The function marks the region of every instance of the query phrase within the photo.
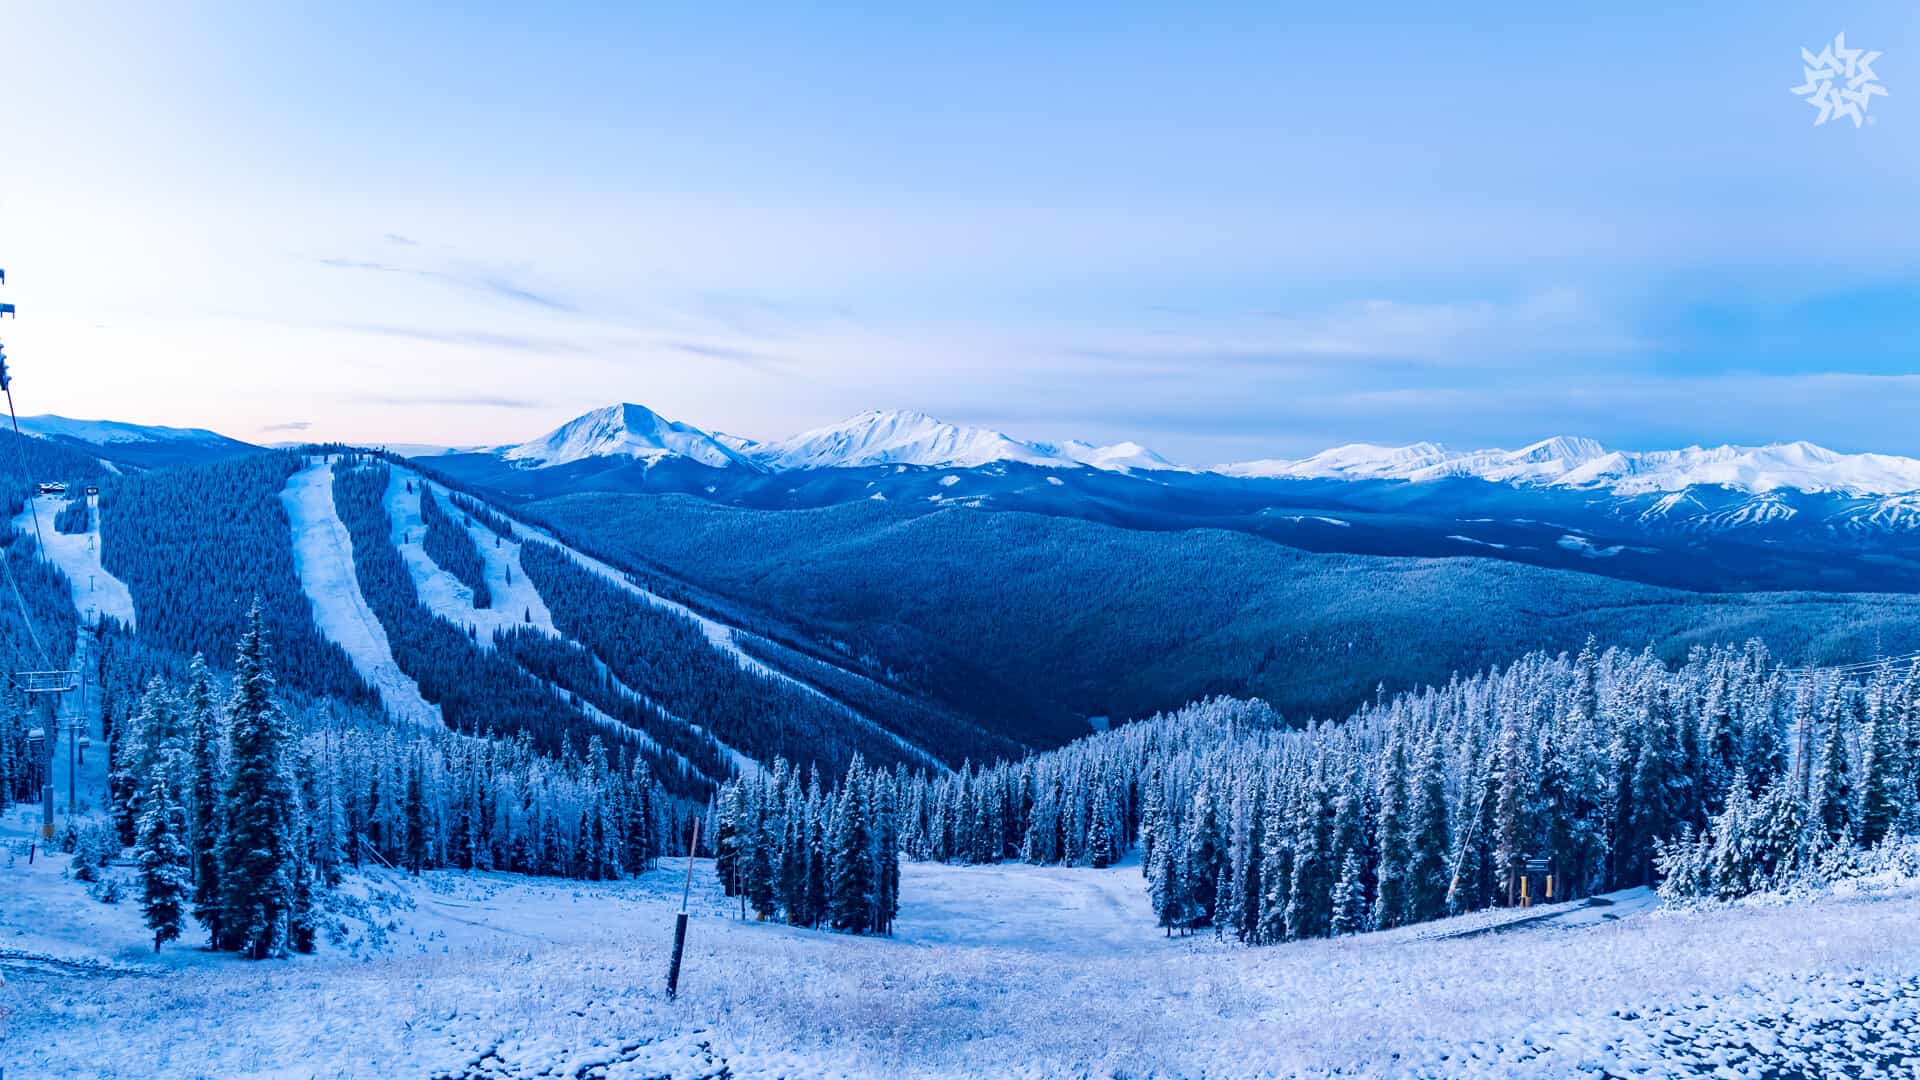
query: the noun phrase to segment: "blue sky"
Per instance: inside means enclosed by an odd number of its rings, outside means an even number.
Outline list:
[[[1189,463],[1303,453],[1344,441],[1510,444],[1571,432],[1626,447],[1807,438],[1843,449],[1920,453],[1920,49],[1920,4],[1522,5],[1053,5],[1044,13],[896,5],[580,7],[10,4],[0,14],[0,260],[24,317],[3,327],[23,409],[218,428],[241,437],[496,443],[529,436],[589,407],[624,398],[709,428],[772,437],[872,407],[910,407],[1035,438],[1139,439]],[[1882,56],[1871,125],[1827,124],[1793,96],[1801,56],[1839,33]]]

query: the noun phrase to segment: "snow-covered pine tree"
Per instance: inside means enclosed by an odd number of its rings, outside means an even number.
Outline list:
[[[1333,920],[1333,886],[1339,871],[1329,847],[1333,841],[1333,801],[1327,792],[1325,777],[1313,777],[1301,786],[1296,793],[1298,801],[1293,809],[1293,878],[1287,891],[1287,939],[1296,941],[1305,938],[1325,937]]]
[[[1183,895],[1187,908],[1187,925],[1190,930],[1212,925],[1216,910],[1219,882],[1225,863],[1218,816],[1210,783],[1203,780],[1196,786],[1186,825],[1182,831],[1183,877]]]
[[[750,837],[744,870],[745,888],[749,905],[758,919],[765,920],[777,912],[777,870],[779,862],[780,812],[777,802],[780,791],[771,783],[746,785],[748,807],[743,834]]]
[[[740,786],[736,781],[723,785],[715,797],[710,815],[715,821],[710,831],[715,858],[715,872],[725,896],[732,898],[742,893],[740,846]]]
[[[1895,724],[1891,716],[1873,715],[1868,721],[1862,734],[1863,750],[1861,757],[1860,810],[1856,839],[1863,848],[1878,845],[1892,831],[1899,813],[1899,789],[1904,781],[1894,738]]]
[[[1376,875],[1376,896],[1372,920],[1374,925],[1383,928],[1398,926],[1407,918],[1408,898],[1406,875],[1409,861],[1408,823],[1406,819],[1408,772],[1405,745],[1398,732],[1391,734],[1379,783],[1379,807],[1376,831],[1379,860]]]
[[[289,736],[285,718],[275,698],[275,679],[258,600],[247,615],[247,628],[236,651],[234,688],[227,708],[232,756],[224,807],[221,869],[223,945],[256,960],[282,955],[286,952],[294,884],[296,800],[284,757]]]
[[[851,933],[865,933],[871,926],[873,886],[870,821],[862,781],[864,769],[857,754],[837,794],[829,840],[830,861],[829,876],[829,922],[834,930]]]
[[[1428,921],[1446,916],[1449,879],[1447,860],[1451,849],[1445,793],[1437,737],[1426,740],[1418,753],[1411,786],[1409,857],[1406,879],[1409,918],[1414,922]]]
[[[1151,905],[1158,925],[1166,929],[1166,934],[1170,937],[1174,928],[1186,929],[1188,919],[1185,907],[1181,869],[1183,862],[1176,837],[1163,831],[1155,843],[1153,853],[1148,862],[1148,885]]]
[[[156,769],[143,797],[136,846],[143,916],[146,926],[154,932],[154,951],[158,953],[165,942],[179,938],[192,891],[188,849],[184,841],[186,814],[165,771]]]
[[[1330,930],[1334,936],[1343,936],[1361,932],[1365,927],[1366,907],[1361,878],[1361,862],[1353,852],[1347,852],[1341,860],[1339,877],[1336,881],[1332,897],[1332,914]]]
[[[406,838],[404,865],[410,874],[417,877],[427,864],[429,841],[425,788],[424,764],[417,750],[409,759],[404,800],[404,829]]]
[[[1836,687],[1831,690],[1825,710],[1826,725],[1824,746],[1816,782],[1816,817],[1828,840],[1834,843],[1844,843],[1852,840],[1855,823],[1851,754],[1847,739],[1852,710],[1843,689]]]

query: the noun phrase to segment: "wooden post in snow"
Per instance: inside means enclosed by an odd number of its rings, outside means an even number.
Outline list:
[[[692,834],[688,853],[682,905],[676,917],[675,935],[667,982],[667,996],[671,1000],[676,997],[688,924],[688,907],[694,858],[697,852],[700,824],[699,816],[695,815]]]

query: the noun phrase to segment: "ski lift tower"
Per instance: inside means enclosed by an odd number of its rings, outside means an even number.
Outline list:
[[[42,798],[42,835],[50,839],[54,833],[54,791],[53,787],[54,753],[61,726],[57,720],[60,697],[78,687],[79,670],[16,671],[12,677],[13,685],[41,715],[41,725],[29,731],[29,751],[41,766]],[[0,391],[10,390],[10,377],[6,367],[4,349],[0,346]],[[17,316],[14,304],[0,302],[0,317]],[[0,286],[5,283],[5,272],[0,268]],[[30,619],[23,607],[22,617]]]
[[[41,714],[41,725],[29,730],[29,748],[41,766],[42,836],[49,839],[53,837],[55,816],[54,779],[55,745],[62,727],[69,728],[69,738],[77,740],[83,729],[70,725],[62,725],[57,721],[59,697],[77,688],[79,672],[75,670],[17,671],[12,678],[13,684]]]

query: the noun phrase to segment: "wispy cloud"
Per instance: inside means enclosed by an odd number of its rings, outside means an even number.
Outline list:
[[[544,407],[545,403],[534,399],[492,395],[387,394],[366,394],[354,397],[352,401],[362,404],[396,407],[464,408],[535,409]]]
[[[702,342],[675,341],[666,343],[669,348],[694,356],[731,362],[755,369],[765,371],[783,368],[785,364],[778,357],[754,350]]]
[[[457,266],[421,267],[374,260],[323,256],[312,259],[316,264],[335,269],[405,275],[441,282],[463,290],[510,300],[556,313],[578,313],[580,309],[576,304],[554,293],[542,291],[516,281],[498,271]],[[407,245],[419,246],[408,240]]]
[[[307,421],[290,421],[263,426],[258,430],[269,433],[276,432],[294,432],[305,431],[311,428],[313,422]]]
[[[457,346],[500,349],[546,355],[579,353],[585,351],[582,346],[571,342],[522,336],[489,331],[446,329],[377,324],[339,323],[336,328],[358,333]]]
[[[390,232],[385,234],[383,238],[388,242],[392,244],[411,247],[419,246],[418,241],[397,233]]]

